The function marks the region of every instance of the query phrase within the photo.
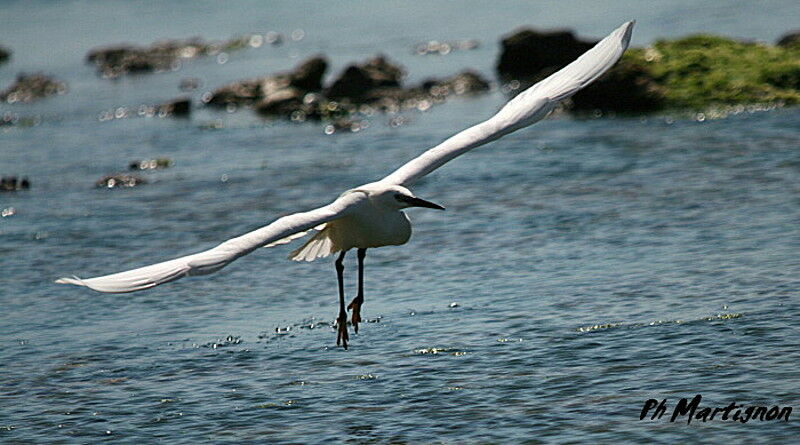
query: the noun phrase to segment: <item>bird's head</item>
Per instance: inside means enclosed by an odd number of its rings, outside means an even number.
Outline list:
[[[421,207],[444,210],[445,208],[437,204],[418,198],[408,189],[402,186],[395,185],[377,187],[368,191],[370,199],[379,205],[399,210],[411,207]]]

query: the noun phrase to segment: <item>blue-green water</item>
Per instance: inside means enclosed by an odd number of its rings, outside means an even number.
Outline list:
[[[187,279],[138,294],[106,295],[51,283],[57,276],[105,274],[201,250],[290,213],[327,203],[342,190],[376,179],[456,131],[491,115],[506,100],[500,92],[404,114],[406,125],[390,126],[391,115],[375,115],[361,133],[325,135],[321,124],[267,123],[245,111],[229,114],[200,108],[187,120],[131,117],[100,122],[99,115],[110,110],[179,97],[179,80],[193,75],[204,82],[193,97],[230,81],[287,69],[309,55],[326,53],[336,73],[347,64],[381,52],[409,68],[409,82],[473,67],[491,79],[499,37],[522,24],[572,27],[585,36],[600,37],[625,20],[637,18],[634,45],[700,30],[770,41],[796,24],[791,2],[661,2],[658,7],[621,1],[600,11],[592,1],[539,4],[432,3],[411,9],[401,3],[285,4],[194,2],[4,2],[0,43],[16,51],[11,62],[0,66],[0,88],[7,88],[18,71],[47,71],[69,82],[70,93],[29,105],[0,105],[0,111],[38,118],[39,125],[0,127],[0,174],[29,176],[32,190],[0,194],[0,208],[16,212],[0,219],[0,443],[164,442],[347,443],[652,442],[788,443],[798,434],[796,412],[789,422],[638,421],[644,400],[703,396],[703,406],[737,404],[800,407],[800,342],[798,334],[800,271],[800,109],[745,110],[720,120],[674,117],[575,119],[559,115],[458,159],[417,185],[416,194],[448,207],[447,212],[411,211],[415,234],[406,246],[370,250],[367,257],[365,323],[347,351],[335,347],[336,288],[331,260],[295,264],[285,259],[291,245],[259,250],[210,277]],[[178,72],[102,80],[82,59],[93,46],[128,41],[145,45],[159,38],[200,35],[208,39],[272,30],[287,34],[303,28],[303,40],[232,53],[224,65],[211,58],[189,61]],[[176,162],[172,169],[143,174],[151,183],[129,190],[93,189],[93,182],[106,174],[125,170],[130,160],[167,156]],[[411,50],[419,41],[477,38],[482,46],[443,57],[416,57]],[[350,295],[355,287],[354,258],[348,258],[346,275]]]

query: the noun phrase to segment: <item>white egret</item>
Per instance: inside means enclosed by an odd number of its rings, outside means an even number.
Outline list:
[[[363,262],[367,248],[405,244],[411,236],[411,222],[402,210],[409,207],[445,208],[416,197],[407,187],[452,159],[472,149],[539,121],[549,114],[559,102],[571,96],[598,78],[616,63],[628,46],[634,22],[625,23],[572,63],[513,98],[494,116],[451,137],[412,160],[384,178],[346,191],[330,204],[316,209],[281,217],[268,225],[222,243],[206,251],[127,271],[88,279],[62,278],[55,282],[84,286],[99,292],[122,293],[146,289],[184,277],[213,273],[258,248],[284,244],[316,230],[315,235],[290,255],[290,259],[310,261],[339,252],[335,265],[338,279],[339,305],[337,344],[347,348],[348,336],[343,281],[343,260],[348,249],[357,249],[359,278],[357,295],[346,308],[352,310],[351,323],[357,333],[363,296]]]

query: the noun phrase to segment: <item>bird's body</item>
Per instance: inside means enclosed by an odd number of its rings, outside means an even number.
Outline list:
[[[518,95],[510,101],[494,116],[455,135],[410,161],[379,181],[366,184],[346,191],[330,204],[313,210],[283,217],[266,226],[224,242],[213,248],[199,253],[115,274],[87,279],[61,278],[56,282],[85,286],[100,292],[116,293],[143,290],[187,276],[204,275],[218,271],[235,260],[261,247],[270,247],[290,242],[316,230],[315,234],[300,248],[292,252],[290,259],[310,261],[339,252],[339,256],[335,263],[338,277],[340,310],[337,320],[339,330],[337,342],[347,347],[346,315],[342,274],[344,254],[351,249],[357,249],[359,274],[358,293],[348,307],[352,312],[352,323],[357,333],[363,294],[363,262],[367,248],[406,244],[411,236],[411,224],[403,209],[410,207],[445,208],[416,197],[408,188],[414,182],[463,153],[539,121],[552,111],[558,103],[588,85],[614,65],[628,46],[634,22],[628,21],[572,63]]]
[[[348,214],[318,227],[319,231],[305,244],[290,255],[290,259],[310,261],[338,252],[358,248],[362,249],[405,244],[410,238],[412,230],[410,222],[406,214],[397,207],[395,199],[387,194],[387,191],[403,191],[410,195],[410,191],[397,186],[393,187],[381,182],[363,185],[347,191],[341,197],[352,195],[359,199]]]

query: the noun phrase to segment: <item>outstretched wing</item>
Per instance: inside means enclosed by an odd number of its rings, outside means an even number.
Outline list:
[[[60,278],[56,283],[84,286],[99,292],[114,293],[132,292],[149,288],[187,276],[210,274],[219,270],[238,258],[260,247],[282,244],[296,238],[296,234],[305,232],[320,225],[349,214],[366,196],[359,192],[349,192],[344,194],[331,204],[306,212],[297,213],[279,218],[271,224],[224,242],[209,250],[152,265],[110,275],[86,279],[75,278]]]
[[[634,22],[630,21],[622,25],[584,54],[567,66],[518,95],[504,106],[496,115],[485,121],[459,133],[407,163],[383,179],[382,182],[407,186],[438,168],[452,159],[472,149],[539,121],[552,111],[559,101],[566,99],[598,78],[616,63],[628,46]]]

